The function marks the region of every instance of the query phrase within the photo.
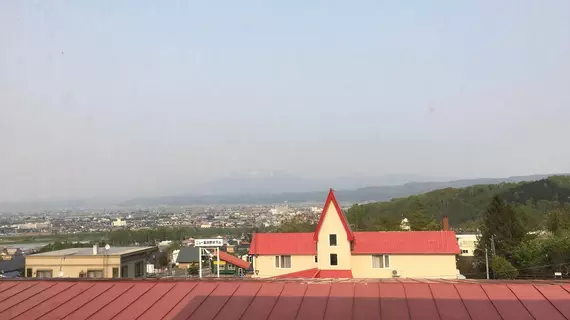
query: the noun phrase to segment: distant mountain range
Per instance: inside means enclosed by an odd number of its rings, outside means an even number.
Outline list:
[[[374,178],[368,177],[349,177],[315,181],[277,172],[266,174],[255,173],[235,174],[192,189],[202,192],[175,196],[147,197],[136,198],[125,201],[115,198],[98,198],[74,200],[11,202],[0,203],[0,212],[36,212],[45,210],[76,209],[97,209],[118,206],[122,207],[168,205],[176,205],[237,204],[275,204],[287,202],[292,203],[322,203],[330,187],[335,188],[339,201],[347,203],[360,203],[378,201],[385,201],[395,198],[418,194],[449,187],[458,188],[479,184],[496,184],[504,182],[516,182],[540,180],[556,174],[543,174],[502,178],[490,178],[466,179],[443,182],[429,182],[437,179],[416,175],[391,175]],[[378,185],[371,187],[361,187],[367,185]]]
[[[329,188],[323,187],[321,191],[309,192],[280,192],[276,193],[266,192],[246,192],[242,189],[238,192],[222,194],[200,195],[187,195],[160,197],[137,198],[126,201],[119,205],[124,206],[130,206],[179,205],[187,205],[194,204],[198,205],[211,204],[274,204],[286,202],[293,203],[322,203],[326,197]],[[411,182],[395,186],[384,186],[360,188],[351,190],[346,189],[335,191],[340,202],[359,203],[377,201],[385,201],[395,198],[418,194],[445,188],[459,188],[481,184],[498,184],[504,182],[516,182],[540,180],[552,176],[548,174],[539,174],[541,175],[517,176],[505,178],[489,178],[467,179],[444,182]]]
[[[390,186],[401,185],[411,182],[444,181],[450,180],[449,178],[437,177],[428,177],[419,175],[407,174],[400,174],[384,175],[376,177],[370,176],[354,176],[325,179],[309,179],[278,171],[270,172],[256,172],[234,173],[228,176],[195,186],[190,193],[205,195],[265,194],[269,193],[273,194],[291,192],[303,192],[327,189],[333,186],[339,189],[355,189],[370,186]]]

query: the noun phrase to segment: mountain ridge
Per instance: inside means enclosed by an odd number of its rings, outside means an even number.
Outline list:
[[[538,174],[526,176],[515,176],[504,178],[487,178],[463,179],[444,182],[411,182],[395,186],[373,186],[349,190],[336,190],[337,198],[342,202],[356,203],[382,201],[387,201],[395,198],[409,196],[446,188],[459,188],[482,184],[497,184],[505,182],[513,182],[534,181],[557,175],[567,175],[565,174]],[[184,195],[160,197],[152,197],[136,198],[120,203],[119,206],[133,206],[140,205],[144,206],[159,205],[189,205],[194,204],[198,205],[215,204],[270,204],[287,202],[292,203],[321,203],[326,197],[328,189],[323,191],[300,192],[258,193],[238,193],[221,195],[217,194],[209,195]]]

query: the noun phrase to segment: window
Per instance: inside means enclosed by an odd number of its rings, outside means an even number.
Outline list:
[[[144,262],[140,261],[136,263],[135,264],[135,278],[143,277],[144,275],[144,268],[143,263]]]
[[[52,270],[37,270],[36,275],[37,278],[52,278]]]
[[[372,257],[372,267],[375,268],[390,268],[390,259],[388,255],[375,255],[373,256]]]
[[[278,268],[291,268],[291,256],[289,255],[285,256],[275,256],[275,267]]]
[[[103,270],[87,270],[87,278],[103,278]]]
[[[119,278],[119,268],[114,268],[112,269],[113,277],[114,278]]]
[[[31,268],[27,268],[26,271],[26,277],[31,278],[33,275],[33,269]]]
[[[125,265],[121,267],[121,277],[123,278],[127,278],[129,277],[128,272],[128,265]]]
[[[314,258],[315,263],[318,263],[318,257],[319,256],[315,255],[315,260]]]
[[[338,259],[337,254],[330,254],[330,265],[333,266],[337,266],[338,264]]]
[[[463,249],[461,251],[462,254],[466,254],[469,253],[469,250]]]
[[[227,269],[230,270],[235,270],[235,266],[233,264],[229,264],[228,262],[227,267]]]
[[[329,245],[332,246],[337,246],[337,235],[335,234],[330,234],[329,237]]]

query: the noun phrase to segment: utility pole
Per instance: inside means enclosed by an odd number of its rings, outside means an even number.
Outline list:
[[[202,277],[202,247],[199,247],[199,276],[200,280]]]
[[[492,257],[493,259],[496,255],[494,239],[494,235],[491,235],[491,245],[492,253]],[[495,280],[495,273],[493,273],[493,276]]]
[[[494,235],[492,235],[491,238],[491,244],[492,256],[494,257],[496,254],[495,250]]]
[[[486,247],[485,250],[485,254],[486,270],[486,277],[488,281],[490,277],[489,274],[489,268],[488,251]]]

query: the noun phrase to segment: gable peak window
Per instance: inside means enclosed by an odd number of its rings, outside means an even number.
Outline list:
[[[330,234],[329,237],[329,245],[332,246],[337,246],[337,235],[335,234]]]

